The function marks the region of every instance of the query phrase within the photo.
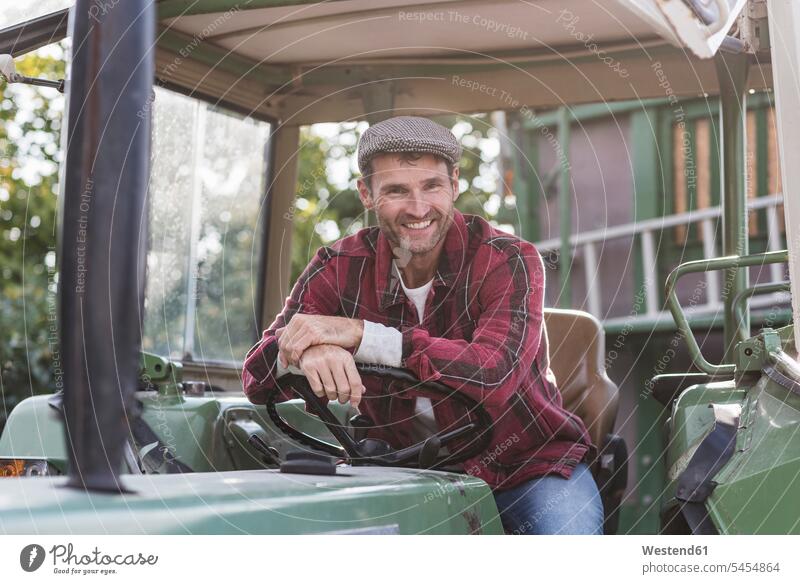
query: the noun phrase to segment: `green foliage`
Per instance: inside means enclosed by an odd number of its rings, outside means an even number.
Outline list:
[[[0,428],[11,408],[26,396],[53,390],[52,357],[56,346],[49,341],[54,338],[55,298],[55,230],[59,152],[59,132],[64,100],[53,90],[0,84],[0,276],[0,332],[0,387],[3,405],[0,415]],[[22,74],[56,79],[64,76],[64,63],[51,49],[48,54],[36,53],[17,61],[17,68]]]
[[[292,269],[291,282],[295,281],[320,246],[330,243],[341,236],[353,233],[364,226],[364,210],[355,187],[355,173],[348,167],[345,189],[338,187],[329,179],[331,165],[346,163],[354,157],[359,131],[357,124],[341,124],[339,134],[331,138],[323,138],[306,128],[301,132],[299,148],[298,179],[295,196],[294,227],[292,238]]]

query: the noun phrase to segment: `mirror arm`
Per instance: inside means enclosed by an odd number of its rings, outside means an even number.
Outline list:
[[[16,75],[8,82],[15,83],[22,83],[30,85],[53,88],[64,94],[65,84],[64,79],[55,81],[38,78],[27,77],[25,76]]]

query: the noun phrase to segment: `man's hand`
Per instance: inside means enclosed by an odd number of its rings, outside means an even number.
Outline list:
[[[293,316],[287,326],[275,332],[278,339],[279,357],[283,366],[293,365],[299,366],[302,354],[311,346],[324,344],[335,345],[344,349],[356,349],[360,344],[363,333],[363,320],[341,317],[299,314]]]
[[[327,396],[330,401],[337,400],[343,404],[349,401],[355,408],[359,405],[364,389],[360,376],[356,368],[353,356],[346,350],[338,346],[327,344],[319,344],[309,347],[304,351],[300,360],[300,369],[307,378],[314,393],[319,397]]]

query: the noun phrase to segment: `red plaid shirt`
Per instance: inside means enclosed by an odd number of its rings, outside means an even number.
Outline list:
[[[281,313],[246,357],[243,374],[244,391],[252,403],[262,404],[275,383],[277,343],[274,333],[297,313],[342,316],[372,321],[401,330],[403,366],[414,372],[420,380],[436,380],[481,402],[494,421],[492,442],[486,451],[463,463],[465,471],[486,481],[494,489],[512,488],[525,480],[552,473],[568,478],[576,464],[595,451],[582,420],[565,409],[549,368],[547,337],[543,332],[544,267],[533,244],[497,230],[480,217],[456,213],[448,233],[421,324],[411,301],[406,298],[392,265],[393,255],[389,241],[373,226],[320,249],[295,285]],[[396,448],[412,445],[412,428],[416,396],[426,395],[423,390],[391,391],[391,383],[365,376],[365,393],[359,408],[377,423],[369,436],[384,439]],[[443,430],[463,423],[464,409],[451,400],[433,400],[437,426]]]

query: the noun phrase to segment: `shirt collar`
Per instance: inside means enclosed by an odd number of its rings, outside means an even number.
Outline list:
[[[459,211],[454,210],[453,222],[445,236],[445,241],[433,281],[433,287],[451,287],[455,282],[457,277],[466,266],[467,229],[464,217]],[[403,302],[405,298],[399,279],[392,268],[392,261],[394,257],[391,244],[382,232],[378,234],[376,254],[375,287],[379,306],[382,311],[395,304]]]

